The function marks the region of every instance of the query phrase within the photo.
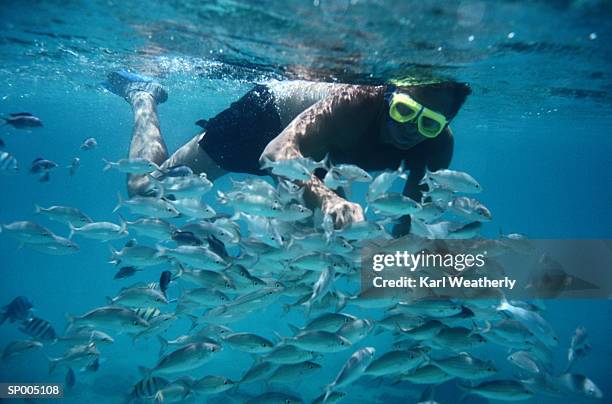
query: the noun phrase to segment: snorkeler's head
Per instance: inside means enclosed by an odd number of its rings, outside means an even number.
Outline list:
[[[467,84],[454,82],[441,82],[422,84],[408,84],[400,82],[393,82],[388,87],[385,96],[388,109],[385,120],[385,129],[384,134],[385,140],[402,149],[408,149],[429,138],[434,138],[441,134],[455,116],[471,91]]]

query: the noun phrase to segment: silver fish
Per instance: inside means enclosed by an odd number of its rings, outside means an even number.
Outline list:
[[[365,373],[372,376],[381,376],[405,373],[415,369],[426,361],[427,359],[423,354],[418,351],[390,351],[375,360],[365,369]]]
[[[275,345],[267,339],[252,333],[233,333],[235,334],[230,334],[223,337],[223,342],[236,349],[244,352],[253,353],[265,353],[270,351]]]
[[[321,368],[321,365],[310,361],[301,362],[292,364],[284,364],[279,366],[266,380],[270,383],[281,383],[279,384],[295,382],[297,380],[310,378],[316,372]]]
[[[260,161],[262,170],[270,169],[272,174],[284,177],[290,180],[308,181],[312,175],[312,173],[303,163],[299,158],[278,160],[277,161],[273,161],[264,156],[262,160]]]
[[[420,204],[408,197],[398,193],[387,193],[369,202],[369,206],[373,208],[375,213],[387,216],[402,216],[416,213],[422,209]]]
[[[19,340],[10,342],[4,349],[2,353],[1,359],[4,361],[14,356],[20,355],[27,352],[42,348],[44,346],[41,342],[33,340]]]
[[[292,345],[281,345],[275,347],[266,354],[260,357],[261,361],[276,364],[290,364],[313,360],[319,358],[318,354],[312,351],[303,350]]]
[[[127,228],[125,222],[119,225],[109,222],[94,222],[85,224],[80,227],[76,227],[70,223],[70,233],[69,237],[71,238],[76,234],[86,238],[103,241],[116,240],[127,236],[128,234]]]
[[[116,304],[131,307],[162,307],[169,303],[164,294],[159,290],[146,287],[130,287],[132,288],[123,289],[115,298],[108,298],[110,304]]]
[[[71,163],[68,167],[70,176],[74,176],[79,168],[81,163],[80,162],[80,158],[76,157],[74,157]]]
[[[495,375],[497,373],[497,369],[491,361],[484,361],[474,357],[466,353],[457,354],[459,355],[440,359],[430,359],[430,363],[438,367],[448,374],[465,379],[471,380],[483,378]]]
[[[195,267],[204,268],[211,270],[221,270],[227,267],[230,264],[223,258],[206,247],[181,245],[176,248],[168,248],[160,247],[158,250],[158,255],[171,257],[186,265],[190,265]]]
[[[201,202],[202,201],[192,198],[184,198],[173,201],[169,201],[176,209],[180,213],[188,217],[196,219],[207,219],[212,218],[216,216],[216,211],[210,206]]]
[[[152,369],[140,368],[144,373],[148,375],[171,374],[181,372],[185,372],[196,369],[200,367],[211,359],[214,354],[221,351],[221,345],[213,344],[206,342],[198,342],[189,344],[170,353],[162,357]]]
[[[114,306],[107,306],[94,309],[81,316],[70,316],[67,318],[68,324],[68,328],[84,326],[103,329],[118,333],[125,332],[135,333],[143,330],[149,327],[149,323],[140,317],[132,310],[124,307]]]
[[[24,243],[49,243],[54,241],[53,239],[54,235],[51,231],[44,227],[33,222],[27,221],[18,221],[8,224],[2,225],[2,231],[17,240]]]
[[[133,230],[140,235],[158,240],[166,240],[170,238],[175,228],[173,225],[159,218],[141,218],[133,222],[125,221],[125,222],[129,230]]]
[[[512,401],[527,400],[533,396],[533,392],[531,391],[520,382],[515,380],[494,380],[483,382],[475,386],[460,385],[460,387],[472,394],[476,394],[489,399],[504,401]]]
[[[338,334],[332,333],[325,331],[307,331],[283,340],[284,344],[293,345],[301,349],[324,353],[338,352],[350,348],[351,342]]]
[[[396,180],[402,178],[400,179],[406,180],[407,176],[405,172],[404,162],[403,159],[396,171],[385,171],[377,176],[371,183],[368,188],[368,191],[366,195],[366,200],[373,200],[387,192],[393,185]]]
[[[272,363],[268,362],[259,362],[261,363],[256,363],[249,369],[245,373],[242,377],[239,382],[241,384],[246,384],[251,383],[265,379],[276,369],[276,365]]]
[[[526,351],[518,351],[511,354],[507,357],[507,360],[514,365],[519,369],[526,372],[530,375],[537,375],[541,373],[541,369],[536,360],[532,357],[530,353]]]
[[[371,363],[376,352],[375,347],[365,347],[354,352],[348,360],[344,364],[339,372],[333,382],[326,386],[326,390],[323,402],[324,403],[328,402],[330,397],[336,389],[346,387],[360,378]]]
[[[399,379],[409,381],[415,384],[440,384],[445,382],[454,378],[454,376],[448,374],[441,369],[434,365],[430,364],[426,364],[419,367],[410,373],[402,374]]]
[[[170,260],[155,248],[144,245],[137,244],[135,240],[129,240],[119,252],[112,247],[111,248],[111,260],[108,262],[115,264],[132,265],[138,267],[148,267],[166,263]]]
[[[252,215],[268,217],[278,217],[282,212],[283,208],[281,202],[277,199],[265,197],[256,194],[238,193],[231,198],[228,198],[225,194],[218,190],[217,193],[219,203],[231,205],[237,212],[244,212]]]
[[[84,151],[91,150],[97,148],[98,144],[96,139],[92,137],[85,139],[82,143],[80,147],[81,150],[86,150]]]
[[[476,180],[468,174],[463,172],[446,169],[443,169],[433,172],[426,170],[425,178],[420,183],[431,183],[442,186],[457,192],[470,193],[480,193],[483,189]]]
[[[70,224],[74,226],[80,226],[94,222],[91,218],[76,208],[65,206],[53,206],[45,208],[35,205],[35,213],[38,214],[43,215],[50,219],[61,223]]]
[[[101,354],[96,347],[95,343],[91,342],[87,344],[74,346],[65,352],[63,356],[56,358],[49,358],[49,374],[53,373],[57,366],[61,365],[68,367],[80,367],[89,363],[96,359]]]
[[[212,189],[213,184],[207,177],[205,173],[200,173],[199,175],[195,175],[183,177],[169,177],[163,180],[161,183],[154,180],[163,190],[164,194],[169,194],[173,195],[177,198],[200,198]]]
[[[17,173],[19,170],[19,166],[18,162],[16,158],[10,154],[6,152],[0,152],[0,174],[6,174],[8,175]]]
[[[51,255],[68,255],[76,253],[80,250],[79,246],[75,243],[68,239],[59,236],[53,235],[51,240],[49,242],[41,243],[29,243],[28,247],[39,252]]]
[[[135,196],[125,200],[122,197],[120,193],[118,193],[118,203],[113,210],[114,213],[121,208],[124,207],[128,208],[132,213],[159,218],[173,218],[179,216],[180,214],[172,204],[163,199],[152,197]]]
[[[492,220],[492,215],[488,208],[475,199],[466,197],[455,197],[448,205],[449,211],[466,219],[473,221],[488,222]]]
[[[218,394],[233,388],[235,383],[231,380],[225,377],[219,376],[215,376],[209,375],[196,380],[191,381],[187,384],[191,390],[199,394],[205,395],[209,395]]]
[[[105,165],[103,170],[106,171],[110,170],[112,168],[124,173],[135,174],[148,174],[160,170],[159,166],[155,163],[149,160],[142,158],[132,158],[128,159],[121,159],[115,162],[110,161],[103,159]]]

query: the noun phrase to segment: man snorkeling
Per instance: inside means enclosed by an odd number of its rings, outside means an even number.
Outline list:
[[[196,173],[206,172],[211,181],[229,172],[269,175],[259,167],[264,159],[274,161],[299,157],[309,157],[319,161],[327,154],[334,164],[354,164],[368,171],[396,169],[402,161],[410,172],[403,193],[416,201],[421,201],[420,182],[426,170],[434,171],[449,167],[453,152],[453,138],[449,125],[470,93],[470,89],[466,84],[453,82],[415,84],[405,81],[395,81],[385,85],[352,85],[296,81],[274,82],[256,86],[227,109],[208,121],[197,121],[203,130],[169,157],[159,127],[156,106],[166,101],[167,93],[160,84],[149,78],[132,73],[122,71],[109,74],[106,88],[123,97],[132,105],[135,121],[129,156],[148,159],[164,168],[181,165],[189,166]],[[362,207],[345,199],[338,193],[326,187],[319,176],[315,175],[304,183],[304,202],[311,208],[318,207],[333,219],[336,229],[364,219]],[[128,189],[131,195],[144,194],[149,190],[149,179],[145,176],[131,175],[128,180]],[[410,217],[406,216],[392,229],[395,237],[409,233]]]

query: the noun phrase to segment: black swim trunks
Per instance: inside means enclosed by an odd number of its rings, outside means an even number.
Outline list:
[[[270,90],[265,85],[257,85],[240,99],[232,104],[229,108],[220,113],[209,121],[206,125],[206,133],[199,144],[220,167],[228,171],[258,175],[267,175],[265,171],[260,170],[259,157],[269,142],[281,133],[282,129],[280,117],[274,96]]]

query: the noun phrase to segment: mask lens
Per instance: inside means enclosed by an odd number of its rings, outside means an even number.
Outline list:
[[[389,109],[389,114],[391,118],[400,123],[408,122],[414,119],[418,114],[420,110],[420,104],[417,103],[405,94],[395,94],[391,102]]]
[[[398,103],[396,106],[397,111],[400,115],[405,116],[409,116],[415,113],[414,112],[410,107],[409,108],[406,104]]]
[[[423,136],[431,138],[438,136],[439,134],[444,128],[446,124],[446,120],[443,116],[432,111],[424,111],[424,113],[419,117],[418,126],[419,131]]]

